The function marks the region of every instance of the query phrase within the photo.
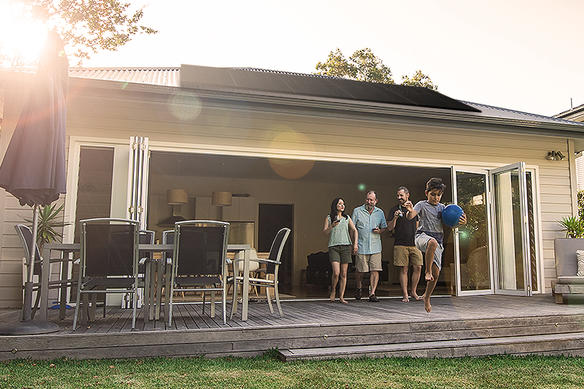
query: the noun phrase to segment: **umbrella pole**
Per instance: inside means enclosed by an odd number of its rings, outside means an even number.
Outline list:
[[[36,257],[36,244],[38,229],[38,206],[36,203],[33,208],[33,221],[31,249],[30,252],[29,265],[27,277],[27,281],[25,284],[24,300],[23,311],[23,320],[28,321],[32,319],[32,303],[33,285],[34,269]],[[40,288],[38,292],[40,294]]]

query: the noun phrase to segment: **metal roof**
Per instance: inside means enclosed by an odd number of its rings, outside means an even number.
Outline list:
[[[88,68],[78,67],[69,68],[69,75],[72,77],[93,79],[137,83],[176,87],[180,87],[179,76],[181,67],[92,67]]]
[[[175,87],[222,87],[230,86],[234,89],[242,89],[250,91],[267,91],[263,77],[274,75],[280,77],[277,81],[282,81],[282,76],[288,77],[279,86],[278,92],[292,94],[299,93],[293,89],[298,85],[289,80],[296,81],[301,80],[302,88],[304,94],[318,96],[311,90],[318,89],[316,84],[320,81],[333,81],[334,85],[347,82],[359,89],[349,88],[348,92],[340,92],[339,88],[329,87],[329,91],[338,92],[325,97],[344,98],[338,94],[347,94],[346,98],[357,100],[361,98],[364,89],[379,90],[379,87],[383,88],[383,84],[357,82],[336,77],[254,68],[216,68],[186,65],[179,67],[110,67],[70,68],[70,76],[74,77]],[[466,114],[482,117],[508,119],[532,123],[567,124],[571,126],[584,126],[584,123],[578,123],[573,121],[483,104],[461,100],[456,100],[435,92],[439,96],[468,107],[473,111]],[[411,90],[415,92],[424,88],[407,87],[399,85],[390,85],[393,91],[399,92]],[[188,75],[193,69],[198,76],[205,75],[204,79],[194,80],[189,80],[194,74]],[[408,103],[407,98],[401,104],[416,106],[420,104]],[[395,103],[386,98],[376,102]],[[233,77],[233,75],[241,75],[243,71],[248,77]],[[578,106],[571,112],[578,111],[583,106]],[[181,72],[185,76],[181,82]],[[441,108],[435,106],[425,105],[434,108]],[[377,101],[369,99],[363,99],[367,101]]]
[[[584,126],[584,123],[578,123],[573,121],[531,113],[524,112],[510,109],[483,104],[465,101],[461,101],[480,110],[479,116],[484,116],[505,119],[511,119],[529,122],[539,122],[563,124]]]
[[[400,105],[474,112],[478,110],[459,101],[427,88],[400,85],[358,81],[335,77],[319,76],[309,74],[275,71],[251,68],[224,68],[188,65],[181,65],[181,87],[200,89],[210,89],[232,91],[254,91],[321,98],[326,98]]]
[[[584,121],[584,104],[577,106],[570,109],[571,110],[564,111],[553,116],[556,118],[560,118],[572,120],[577,121]]]

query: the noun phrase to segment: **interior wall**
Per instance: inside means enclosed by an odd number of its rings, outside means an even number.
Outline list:
[[[150,181],[148,220],[148,228],[158,232],[157,238],[161,238],[161,231],[170,227],[157,225],[172,214],[166,200],[166,189],[179,188],[187,189],[190,203],[182,205],[177,213],[187,219],[196,218],[195,203],[197,197],[209,197],[213,191],[225,191],[248,194],[259,203],[294,204],[294,263],[293,283],[298,286],[301,282],[301,271],[307,267],[307,256],[312,253],[327,250],[328,237],[322,232],[324,220],[329,211],[331,202],[336,196],[344,197],[347,213],[351,214],[354,208],[363,204],[366,192],[371,189],[376,190],[379,199],[378,206],[386,212],[397,203],[395,192],[398,186],[404,185],[410,188],[412,201],[422,200],[424,196],[423,190],[426,180],[433,176],[441,176],[450,187],[450,169],[429,169],[419,170],[420,175],[403,175],[404,168],[392,166],[373,165],[363,166],[363,169],[371,169],[380,182],[373,185],[363,181],[359,187],[359,176],[346,176],[344,182],[331,182],[313,181],[301,178],[297,179],[272,179],[250,178],[258,172],[248,171],[248,177],[207,177],[199,175],[185,175],[157,165],[156,152],[152,152]],[[190,169],[186,165],[200,163],[194,155],[175,154],[177,169],[183,172]],[[393,239],[390,233],[385,233],[382,238],[383,244],[383,260],[393,263]],[[246,157],[224,157],[218,156],[216,160],[236,158],[240,167],[249,162]],[[326,169],[338,169],[342,171],[348,165],[343,163],[328,164]],[[390,269],[390,278],[397,282],[397,273],[391,264]],[[450,193],[448,189],[443,201],[450,201]],[[256,234],[257,240],[257,205],[255,210]]]

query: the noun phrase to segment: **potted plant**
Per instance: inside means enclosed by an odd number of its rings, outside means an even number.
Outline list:
[[[60,205],[58,208],[56,204],[52,204],[40,208],[38,216],[37,233],[37,245],[41,253],[44,244],[53,242],[61,238],[63,234],[55,229],[61,228],[69,224],[61,221],[60,220],[62,216],[61,213],[64,207],[64,204]],[[32,224],[33,221],[29,219],[24,220]]]
[[[572,216],[570,217],[565,217],[559,222],[566,234],[566,238],[558,238],[554,240],[554,245],[557,276],[575,276],[578,272],[576,250],[584,250],[584,220],[578,216]]]

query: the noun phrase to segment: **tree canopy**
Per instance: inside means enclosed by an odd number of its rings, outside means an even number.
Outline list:
[[[349,57],[345,57],[341,50],[338,48],[329,53],[326,61],[316,63],[316,74],[351,79],[361,81],[395,84],[390,67],[386,66],[383,62],[381,58],[377,57],[370,48],[366,48],[357,50]],[[403,85],[424,87],[435,90],[439,88],[433,83],[429,76],[418,70],[411,76],[406,75],[402,76],[402,83]]]
[[[70,56],[80,60],[89,58],[93,54],[101,50],[109,50],[114,51],[128,42],[137,34],[153,34],[158,31],[140,23],[144,14],[142,9],[133,9],[131,3],[118,0],[16,0],[23,8],[25,14],[37,21],[45,24],[48,28],[53,29],[59,34],[67,46]]]

